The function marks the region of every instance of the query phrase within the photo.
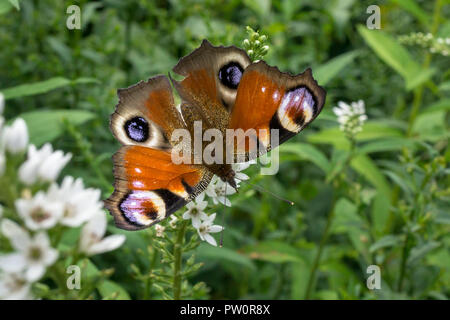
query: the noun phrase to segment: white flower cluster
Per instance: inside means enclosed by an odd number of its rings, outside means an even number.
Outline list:
[[[416,33],[412,33],[408,35],[403,35],[398,38],[400,43],[411,45],[417,45],[427,49],[434,54],[440,54],[444,56],[449,56],[450,52],[450,38],[448,37],[444,38],[440,37],[436,37],[430,33],[425,34],[420,32]]]
[[[367,119],[367,115],[365,113],[365,108],[364,101],[360,100],[357,102],[352,102],[350,105],[342,101],[338,102],[338,107],[334,107],[333,110],[338,119],[337,119],[340,125],[340,129],[348,135],[348,136],[352,137],[358,132],[362,131],[362,127],[364,123]]]
[[[219,232],[223,230],[223,226],[213,224],[217,213],[213,213],[209,215],[204,212],[208,205],[208,201],[205,198],[205,194],[210,198],[215,205],[220,203],[231,208],[231,203],[227,196],[236,193],[235,189],[228,184],[216,176],[215,175],[205,191],[196,197],[196,199],[186,205],[187,211],[182,215],[183,219],[187,220],[191,219],[192,225],[197,231],[202,241],[203,240],[214,246],[217,246],[217,241],[209,234]],[[239,188],[239,182],[250,178],[247,175],[241,172],[249,167],[252,162],[249,163],[233,164],[232,167],[236,174],[235,178],[238,178],[237,185]]]
[[[32,298],[30,292],[31,284],[39,280],[45,275],[47,268],[55,263],[59,255],[58,250],[53,247],[47,232],[54,228],[75,227],[82,227],[77,249],[80,254],[88,256],[110,251],[116,249],[124,243],[125,235],[113,235],[105,237],[107,221],[103,208],[100,190],[84,187],[82,179],[65,176],[60,186],[55,182],[61,171],[71,159],[71,155],[58,150],[54,151],[50,144],[46,144],[39,150],[33,145],[28,146],[28,131],[25,122],[21,119],[17,119],[11,126],[3,128],[2,124],[4,120],[0,113],[0,189],[5,187],[3,178],[8,156],[23,154],[28,147],[27,158],[20,166],[17,175],[21,183],[26,186],[22,192],[21,198],[15,199],[13,208],[8,208],[10,212],[17,212],[16,219],[11,215],[7,218],[5,213],[6,209],[0,205],[0,234],[9,241],[13,251],[5,254],[0,254],[0,299],[27,299]],[[4,104],[3,97],[0,92],[0,112],[2,112]],[[40,188],[33,196],[29,187]],[[46,190],[42,190],[42,186],[51,184]],[[17,174],[15,168],[13,174]]]

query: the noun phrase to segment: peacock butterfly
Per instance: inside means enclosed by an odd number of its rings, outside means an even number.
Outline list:
[[[171,138],[175,130],[184,129],[192,133],[195,122],[201,121],[204,130],[213,129],[223,133],[228,130],[254,130],[253,138],[265,148],[255,153],[250,152],[248,144],[231,147],[223,141],[227,154],[244,155],[246,162],[270,150],[297,134],[319,115],[324,104],[326,92],[313,80],[311,69],[294,76],[269,66],[263,61],[252,63],[245,51],[236,47],[217,47],[204,40],[199,48],[180,60],[172,71],[185,78],[179,81],[160,75],[138,83],[128,88],[118,90],[119,101],[111,117],[110,128],[122,146],[113,156],[115,181],[113,194],[105,201],[105,205],[114,217],[116,225],[121,229],[136,230],[146,228],[164,219],[205,190],[214,174],[232,186],[236,186],[234,174],[230,163],[174,163],[171,158],[175,143]],[[175,104],[171,82],[181,99],[179,108]],[[273,144],[270,134],[277,129],[278,142]]]

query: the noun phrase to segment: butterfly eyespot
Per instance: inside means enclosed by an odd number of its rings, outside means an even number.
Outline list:
[[[156,221],[159,221],[165,217],[165,202],[156,192],[135,190],[123,197],[119,204],[118,209],[129,223],[140,226],[146,226],[150,225]]]
[[[237,89],[237,88],[239,84],[243,73],[243,69],[239,63],[235,62],[230,62],[221,68],[218,75],[219,79],[223,85],[229,88],[233,89]]]
[[[138,142],[144,142],[148,139],[150,134],[149,131],[149,125],[147,121],[143,118],[141,117],[135,117],[130,119],[125,123],[124,128],[128,137],[132,140]]]

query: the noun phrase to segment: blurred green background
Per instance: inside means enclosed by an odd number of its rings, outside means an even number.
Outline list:
[[[247,25],[268,36],[270,49],[264,60],[284,71],[300,73],[310,66],[316,79],[328,91],[324,111],[309,128],[280,147],[280,170],[276,176],[261,176],[257,167],[248,169],[251,181],[295,202],[293,207],[243,185],[239,194],[231,196],[233,207],[227,208],[225,218],[224,249],[202,244],[194,250],[195,261],[204,265],[183,277],[184,298],[209,299],[446,299],[450,296],[449,158],[450,58],[432,48],[438,42],[425,44],[403,41],[398,37],[415,33],[432,33],[434,39],[450,37],[450,1],[260,0],[188,0],[150,1],[138,0],[64,1],[0,0],[0,90],[6,97],[5,119],[22,116],[28,123],[31,142],[39,146],[50,140],[55,147],[75,155],[63,174],[82,177],[86,185],[102,189],[105,198],[111,193],[113,180],[111,156],[119,147],[109,130],[109,118],[117,102],[116,90],[158,74],[167,74],[180,58],[195,49],[206,38],[215,45],[243,45]],[[114,268],[110,280],[120,289],[122,298],[170,298],[170,285],[161,280],[150,281],[153,269],[170,268],[155,252],[153,231],[126,232],[116,229],[110,220],[109,232],[127,234],[127,242],[119,250],[92,259],[99,269]],[[349,102],[364,100],[368,119],[362,132],[356,135],[354,148],[339,127],[331,108],[339,101]],[[68,30],[66,8],[74,3],[81,8],[81,30]],[[366,29],[367,7],[375,4],[381,8],[381,30]],[[369,290],[366,285],[368,265],[378,265],[381,269],[381,290]],[[216,206],[218,216],[226,210]],[[102,298],[102,291],[92,297]]]

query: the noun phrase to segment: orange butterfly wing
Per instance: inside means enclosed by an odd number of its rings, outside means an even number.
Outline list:
[[[170,151],[153,149],[140,146],[123,146],[114,156],[115,191],[110,198],[106,200],[105,205],[113,215],[117,226],[124,229],[135,230],[148,227],[166,218],[205,189],[212,176],[204,167],[185,165],[177,165],[172,162]]]
[[[148,227],[164,219],[204,190],[213,175],[202,166],[178,165],[173,163],[171,159],[172,146],[169,140],[174,129],[185,128],[185,124],[174,104],[173,96],[169,80],[164,76],[158,76],[125,89],[118,90],[119,102],[114,113],[111,118],[111,129],[118,140],[124,145],[113,157],[114,162],[115,192],[105,201],[105,205],[114,217],[116,225],[120,228],[130,230],[136,230]]]
[[[250,144],[246,141],[237,141],[235,148],[235,154],[247,154],[247,160],[261,155],[261,151],[269,151],[298,133],[317,117],[324,105],[326,92],[317,83],[312,76],[311,70],[307,69],[304,73],[295,76],[280,72],[277,68],[268,66],[263,60],[247,67],[240,81],[235,102],[231,114],[229,128],[236,130],[241,128],[244,132],[249,129],[255,129],[253,136],[249,134],[249,139],[257,140],[262,149],[258,150],[258,154],[248,157]],[[277,141],[271,141],[271,132],[274,128],[279,134]]]

